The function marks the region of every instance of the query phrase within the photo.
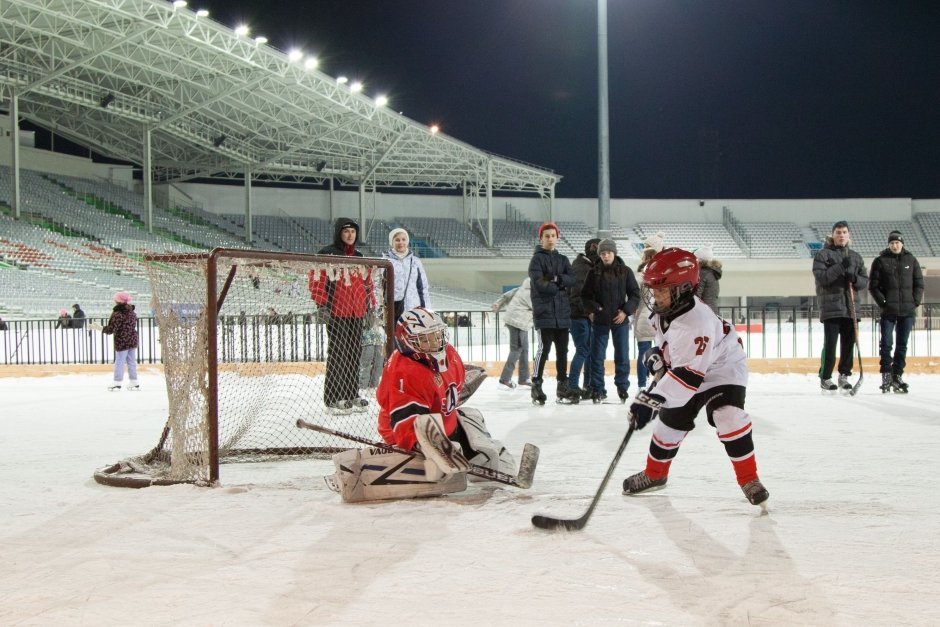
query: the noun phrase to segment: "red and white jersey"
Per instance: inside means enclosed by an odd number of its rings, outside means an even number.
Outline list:
[[[686,405],[694,394],[722,385],[747,385],[748,372],[743,345],[733,325],[719,317],[696,296],[695,305],[688,310],[664,324],[660,315],[651,316],[656,333],[656,345],[663,350],[667,371],[655,387],[655,393],[665,398],[664,407],[678,408]]]
[[[463,363],[455,349],[449,343],[445,349],[447,357],[447,370],[439,373],[423,363],[407,357],[396,350],[386,364],[376,394],[380,408],[378,429],[381,436],[387,443],[407,449],[413,449],[416,443],[413,422],[417,415],[438,413],[442,414],[445,433],[450,436],[457,427],[457,411],[459,395],[464,383],[465,373]]]

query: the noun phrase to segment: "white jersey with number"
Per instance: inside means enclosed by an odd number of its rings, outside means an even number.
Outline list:
[[[655,387],[655,393],[665,398],[664,407],[678,408],[687,404],[694,394],[722,385],[747,385],[748,370],[743,345],[733,325],[717,316],[704,302],[695,296],[694,307],[670,320],[658,314],[651,317],[656,333],[656,343],[663,351],[668,370]]]

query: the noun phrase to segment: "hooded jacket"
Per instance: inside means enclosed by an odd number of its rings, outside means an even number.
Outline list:
[[[138,341],[137,318],[134,305],[125,303],[115,304],[108,322],[102,329],[103,334],[113,334],[114,348],[116,352],[138,347]]]
[[[905,317],[914,315],[915,310],[921,303],[924,290],[924,281],[921,267],[916,257],[904,248],[896,255],[887,247],[872,262],[869,280],[869,291],[880,308],[882,317]]]
[[[581,294],[586,280],[591,271],[599,260],[596,250],[597,246],[601,240],[595,238],[588,241],[585,245],[585,253],[579,253],[572,264],[572,268],[577,282],[568,290],[571,310],[571,317],[581,319],[586,318],[590,312],[586,310],[582,302],[582,298]],[[593,254],[587,252],[592,249],[593,242]]]
[[[504,293],[493,304],[494,311],[499,311],[505,308],[505,313],[502,318],[505,326],[511,326],[518,329],[525,330],[531,329],[533,325],[533,320],[531,294],[531,280],[527,276],[521,285]]]
[[[332,316],[340,318],[363,318],[369,305],[375,306],[376,302],[373,292],[371,276],[372,268],[358,266],[349,268],[339,267],[334,278],[328,277],[325,270],[313,270],[309,273],[308,286],[312,298],[319,307],[326,307]],[[320,250],[317,254],[326,255],[363,257],[362,253],[355,248],[359,240],[359,224],[348,218],[338,218],[334,224],[334,242]],[[356,239],[351,247],[347,247],[341,238],[341,231],[349,225],[356,229]]]
[[[546,328],[569,328],[571,320],[571,306],[566,288],[572,287],[576,281],[571,265],[567,257],[556,250],[549,251],[538,245],[530,262],[528,273],[531,283],[531,295],[534,326],[539,329]]]
[[[851,318],[848,285],[852,284],[856,293],[868,287],[867,271],[860,254],[848,247],[837,247],[831,237],[827,236],[825,244],[815,255],[813,263],[813,272],[816,286],[817,302],[821,321],[839,318]]]
[[[722,263],[717,260],[713,259],[707,262],[700,262],[699,282],[695,294],[717,314],[718,312],[718,300],[720,288],[719,283],[722,276]]]

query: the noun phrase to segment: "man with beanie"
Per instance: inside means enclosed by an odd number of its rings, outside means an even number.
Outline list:
[[[605,381],[605,362],[609,336],[614,340],[615,383],[620,401],[625,402],[628,397],[630,367],[629,352],[629,317],[634,314],[640,301],[640,291],[634,273],[617,254],[616,243],[610,239],[603,239],[598,246],[599,261],[592,270],[585,283],[582,293],[583,305],[590,315],[594,335],[591,359],[591,382],[593,403],[601,403],[606,396]]]
[[[700,273],[699,278],[699,283],[696,289],[696,295],[717,314],[719,314],[718,301],[720,288],[719,283],[722,276],[722,263],[718,260],[714,259],[711,245],[707,245],[697,249],[694,253],[699,262]]]
[[[582,300],[581,293],[588,275],[599,259],[597,249],[600,239],[594,237],[586,242],[584,253],[578,255],[572,263],[572,267],[576,280],[575,284],[568,290],[571,308],[571,321],[570,334],[575,346],[575,355],[571,362],[569,377],[569,387],[572,393],[578,393],[582,399],[590,398],[591,394],[590,385],[590,358],[593,341],[592,327],[589,317],[589,312],[585,310]],[[579,383],[582,367],[585,371],[583,390],[579,387]]]
[[[389,249],[383,253],[383,257],[390,260],[394,269],[394,301],[395,308],[394,315],[396,320],[403,313],[419,306],[431,309],[429,289],[429,282],[421,261],[409,248],[410,240],[409,233],[403,228],[393,228],[389,234]]]
[[[543,376],[546,360],[553,344],[556,356],[557,399],[578,402],[581,394],[572,393],[568,385],[567,368],[567,355],[571,310],[567,289],[573,286],[576,280],[570,262],[566,256],[557,251],[557,243],[561,233],[555,223],[545,222],[538,229],[539,242],[528,268],[531,287],[534,326],[538,331],[538,344],[535,356],[535,375],[532,380],[531,396],[534,403],[543,404],[547,398],[542,388]]]
[[[825,391],[850,390],[852,386],[848,379],[852,372],[855,341],[855,322],[850,315],[853,308],[857,319],[857,308],[853,307],[857,292],[868,287],[868,278],[865,265],[860,255],[849,248],[850,230],[846,221],[838,221],[833,226],[831,235],[827,236],[825,244],[814,256],[813,268],[820,319],[824,326],[824,342],[819,373],[821,389]],[[839,343],[838,386],[831,379],[835,363],[835,351]]]
[[[376,310],[382,305],[376,302],[372,286],[371,269],[363,266],[339,266],[333,276],[322,269],[309,272],[308,286],[311,296],[320,311],[326,314],[328,349],[324,387],[324,401],[328,409],[339,414],[351,411],[364,411],[369,402],[359,396],[359,367],[364,316],[369,308]],[[350,218],[338,218],[334,223],[334,242],[320,250],[318,254],[344,257],[363,257],[356,247],[360,225]]]
[[[893,230],[888,237],[888,246],[872,262],[869,280],[869,291],[881,310],[879,351],[882,382],[880,389],[884,393],[891,392],[908,393],[908,385],[902,378],[905,366],[908,340],[913,326],[915,310],[921,303],[924,290],[923,274],[918,261],[904,246],[903,234]]]

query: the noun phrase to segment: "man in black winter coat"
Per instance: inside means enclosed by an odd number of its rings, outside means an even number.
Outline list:
[[[869,291],[881,310],[880,331],[880,370],[882,377],[881,392],[908,392],[908,385],[902,378],[905,366],[908,340],[913,326],[915,310],[920,305],[925,287],[921,268],[915,256],[905,249],[903,235],[897,231],[892,231],[888,237],[888,246],[872,263],[870,274]]]
[[[585,282],[595,265],[599,261],[598,252],[599,238],[591,238],[585,244],[585,252],[578,255],[571,265],[577,282],[568,291],[571,310],[571,321],[570,334],[575,347],[575,355],[571,361],[569,377],[569,387],[571,391],[579,393],[582,398],[590,398],[590,368],[593,339],[592,325],[589,316],[590,312],[585,309],[581,295]],[[578,386],[583,367],[585,373],[583,390]]]
[[[834,225],[830,236],[826,238],[825,245],[816,253],[813,263],[813,272],[816,284],[817,304],[824,327],[824,343],[819,373],[821,389],[828,391],[853,388],[848,379],[852,374],[855,339],[855,322],[851,317],[852,303],[856,294],[867,287],[868,279],[865,265],[860,255],[849,248],[850,232],[847,222],[838,220]],[[838,386],[830,380],[835,364],[835,347],[839,343]]]

